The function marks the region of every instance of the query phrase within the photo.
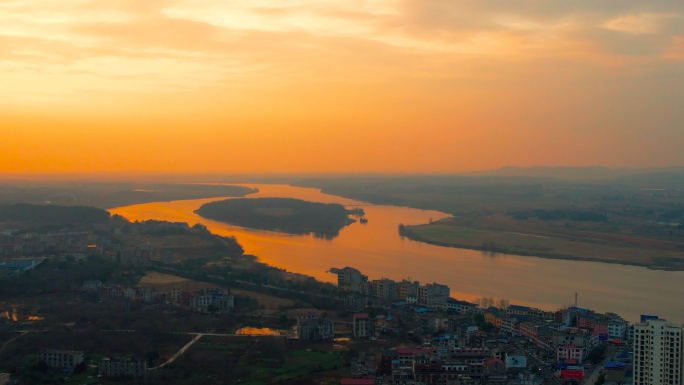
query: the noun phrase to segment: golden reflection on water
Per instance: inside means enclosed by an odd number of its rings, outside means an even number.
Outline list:
[[[280,331],[269,329],[271,328],[258,328],[248,327],[244,327],[238,330],[237,330],[235,334],[242,335],[281,335]]]
[[[151,203],[110,209],[111,214],[119,214],[132,221],[152,219],[204,224],[213,233],[224,236],[235,236],[247,253],[258,257],[260,261],[290,271],[306,274],[323,281],[334,282],[335,276],[326,272],[332,267],[354,266],[372,279],[384,277],[399,281],[409,277],[422,283],[440,282],[450,286],[452,297],[471,301],[479,297],[505,298],[513,303],[553,310],[573,302],[575,292],[579,293],[579,305],[604,312],[611,311],[622,315],[633,321],[638,320],[640,314],[656,314],[675,322],[684,322],[684,312],[680,300],[684,295],[684,272],[665,272],[630,266],[503,255],[487,255],[476,251],[441,247],[404,239],[398,235],[398,224],[421,224],[447,217],[444,213],[400,207],[371,205],[322,193],[318,190],[280,185],[244,185],[257,188],[261,191],[248,197],[287,197],[325,203],[337,203],[364,208],[368,224],[354,223],[341,230],[339,236],[331,240],[243,228],[201,218],[192,212],[205,203],[227,198],[219,198]]]

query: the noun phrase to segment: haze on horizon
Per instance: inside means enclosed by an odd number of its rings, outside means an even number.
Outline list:
[[[543,165],[628,167],[633,168],[684,166],[684,2],[664,0],[545,1],[541,0],[456,1],[452,0],[258,0],[219,2],[207,0],[8,0],[0,2],[0,172],[19,173],[131,171],[191,172],[419,172],[442,173],[490,169],[508,165],[521,166]]]

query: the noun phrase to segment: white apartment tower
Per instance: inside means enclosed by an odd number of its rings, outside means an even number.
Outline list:
[[[682,364],[683,344],[682,339],[684,331],[683,326],[674,326],[661,319],[656,319],[634,325],[634,385],[682,385],[683,368]]]

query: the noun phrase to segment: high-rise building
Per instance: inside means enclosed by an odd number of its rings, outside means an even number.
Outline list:
[[[682,385],[683,372],[682,359],[683,352],[682,338],[684,330],[682,326],[674,326],[661,319],[651,319],[634,326],[634,385]]]

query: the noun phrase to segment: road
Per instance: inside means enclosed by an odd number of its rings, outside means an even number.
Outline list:
[[[16,340],[21,337],[27,334],[29,332],[27,331],[22,331],[21,334],[5,342],[0,348],[0,352],[4,351],[4,350],[8,345]]]
[[[148,368],[149,371],[154,370],[162,368],[167,365],[173,362],[183,354],[189,348],[196,342],[205,335],[203,334],[197,334],[195,338],[194,338],[184,346],[170,358],[165,362],[158,366],[152,368]]]
[[[522,352],[526,357],[528,362],[528,366],[532,366],[535,365],[540,368],[542,374],[549,384],[558,385],[562,385],[562,382],[554,374],[551,370],[545,367],[543,362],[536,357],[530,354],[524,349],[517,345],[516,343],[511,344],[518,350]]]
[[[600,368],[605,366],[605,362],[613,360],[616,353],[616,349],[614,345],[609,345],[606,351],[605,359],[598,364],[592,366],[591,370],[589,375],[585,378],[583,383],[586,385],[593,385],[597,380],[600,375]]]
[[[544,362],[543,362],[536,357],[525,352],[528,361],[528,365],[530,366],[534,365],[538,366],[541,370],[541,372],[545,379],[551,384],[562,385],[561,379],[558,379],[550,369],[544,366]]]

